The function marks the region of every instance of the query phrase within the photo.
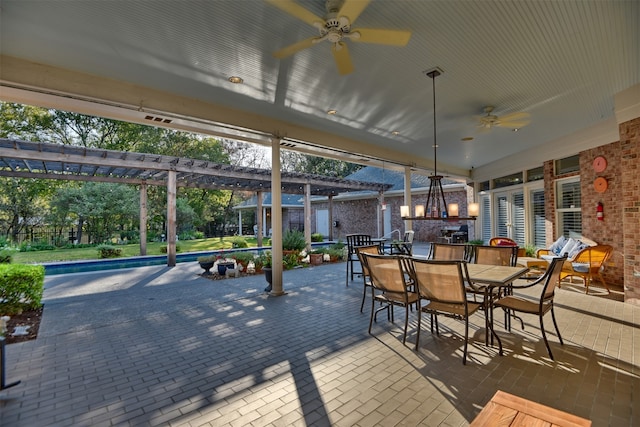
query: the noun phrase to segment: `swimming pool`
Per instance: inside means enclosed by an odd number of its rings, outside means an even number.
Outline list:
[[[167,255],[152,255],[150,256],[139,256],[124,258],[118,258],[91,260],[73,261],[42,263],[45,268],[45,275],[52,275],[95,271],[130,268],[158,265],[162,265],[167,263]],[[176,255],[176,263],[189,262],[195,262],[199,256],[216,255],[226,255],[236,252],[259,252],[272,249],[270,247],[255,248],[231,249],[216,251],[195,252],[179,254]],[[312,247],[326,246],[327,242],[316,244],[312,244]]]

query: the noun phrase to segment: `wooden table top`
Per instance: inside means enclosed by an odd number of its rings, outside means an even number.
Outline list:
[[[493,397],[473,421],[470,425],[471,427],[490,426],[508,426],[512,427],[527,426],[544,426],[573,427],[590,427],[592,424],[590,420],[537,403],[502,391],[498,390]]]

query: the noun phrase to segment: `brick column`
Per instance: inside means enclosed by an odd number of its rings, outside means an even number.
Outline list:
[[[624,274],[625,296],[625,302],[640,305],[640,177],[640,117],[620,124],[619,128],[621,147],[621,160],[623,220]]]

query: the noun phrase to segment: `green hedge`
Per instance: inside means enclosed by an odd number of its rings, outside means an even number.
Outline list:
[[[115,258],[120,257],[122,253],[122,249],[116,247],[108,244],[102,244],[97,247],[97,249],[99,254],[99,258],[103,259],[108,258]]]
[[[11,315],[19,313],[23,309],[35,309],[40,307],[44,288],[44,280],[45,270],[43,266],[39,265],[9,264],[0,264],[0,313],[4,315]]]

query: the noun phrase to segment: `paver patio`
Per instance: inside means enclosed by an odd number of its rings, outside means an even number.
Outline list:
[[[535,316],[525,317],[526,329],[507,333],[500,322],[496,328],[504,341],[505,357],[497,356],[497,348],[484,346],[483,313],[473,315],[468,363],[462,366],[462,322],[442,318],[440,337],[430,334],[427,324],[423,325],[419,352],[414,351],[416,318],[413,313],[406,346],[402,345],[400,319],[393,325],[381,317],[368,336],[369,303],[363,314],[359,312],[362,289],[360,280],[344,285],[345,264],[332,264],[284,272],[284,287],[288,295],[276,298],[263,294],[264,276],[212,281],[197,276],[202,271],[195,262],[169,268],[163,266],[46,277],[44,316],[37,340],[7,346],[7,382],[22,380],[20,385],[0,392],[0,426],[120,426],[159,425],[212,426],[313,425],[320,426],[467,425],[498,389],[593,420],[593,426],[631,426],[640,424],[640,308],[610,299],[584,295],[579,287],[564,286],[556,296],[558,323],[566,345],[561,346],[553,333],[548,334],[556,361],[549,360]]]

